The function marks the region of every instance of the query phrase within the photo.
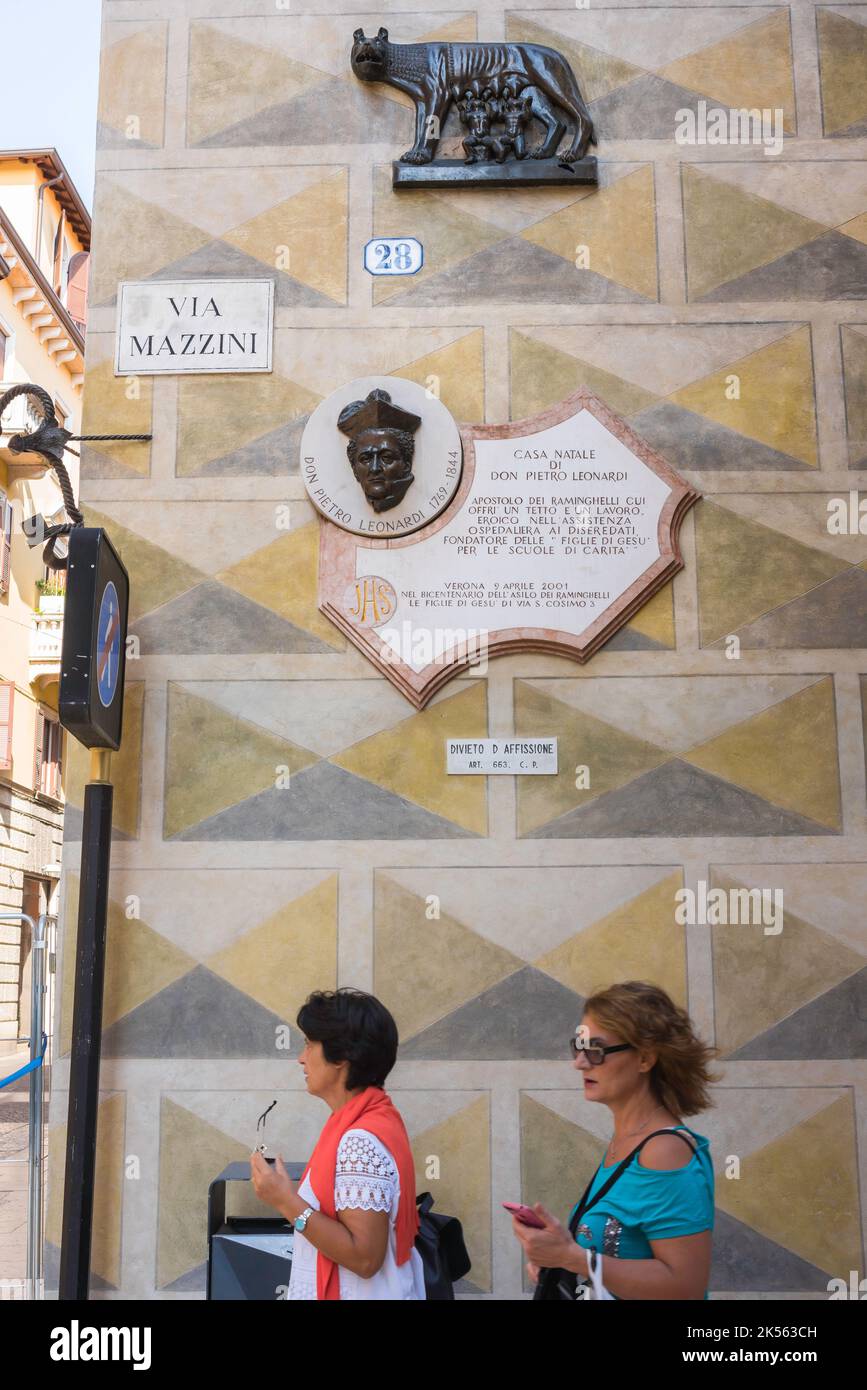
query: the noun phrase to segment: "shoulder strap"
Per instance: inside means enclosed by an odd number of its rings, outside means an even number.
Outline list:
[[[596,1170],[569,1222],[569,1229],[574,1238],[577,1231],[577,1227],[585,1213],[601,1199],[619,1178],[650,1138],[663,1134],[673,1134],[687,1142],[693,1153],[696,1151],[691,1139],[678,1129],[658,1129],[646,1136],[639,1143],[622,1161],[613,1173],[589,1202],[586,1200],[599,1169]]]

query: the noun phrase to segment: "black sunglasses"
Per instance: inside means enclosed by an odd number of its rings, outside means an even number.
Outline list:
[[[577,1059],[578,1053],[583,1053],[591,1066],[597,1066],[603,1063],[607,1055],[633,1048],[632,1044],[627,1043],[605,1046],[598,1044],[586,1044],[581,1042],[574,1036],[568,1040],[573,1059]]]

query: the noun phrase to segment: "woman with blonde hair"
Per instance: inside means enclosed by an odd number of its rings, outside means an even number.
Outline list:
[[[708,1068],[717,1051],[699,1040],[688,1015],[659,986],[633,981],[614,985],[587,998],[582,1021],[570,1043],[574,1066],[582,1079],[584,1100],[610,1108],[614,1134],[580,1202],[573,1209],[568,1230],[539,1203],[533,1208],[542,1227],[536,1228],[513,1216],[513,1230],[527,1257],[530,1277],[537,1285],[536,1298],[584,1297],[590,1288],[585,1282],[593,1275],[613,1298],[631,1300],[706,1299],[714,1215],[714,1178],[708,1140],[685,1125],[682,1118],[709,1108],[708,1083],[718,1079]]]

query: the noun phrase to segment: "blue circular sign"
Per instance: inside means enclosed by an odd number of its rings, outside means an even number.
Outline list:
[[[121,613],[117,590],[113,582],[109,581],[103,590],[99,611],[97,629],[97,687],[100,700],[105,708],[112,704],[117,692],[120,667]]]

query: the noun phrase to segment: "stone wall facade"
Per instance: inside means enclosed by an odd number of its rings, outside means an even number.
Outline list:
[[[388,0],[375,11],[296,0],[106,0],[84,429],[153,430],[153,446],[90,446],[81,460],[88,520],[107,526],[129,569],[139,658],[128,663],[124,744],[113,762],[116,790],[93,1286],[126,1297],[200,1297],[204,1286],[206,1184],[229,1161],[249,1154],[259,1113],[277,1096],[272,1139],[288,1158],[306,1158],[324,1117],[280,1039],[309,989],[341,983],[373,989],[396,1014],[404,1043],[391,1089],[407,1120],[425,1187],[464,1221],[473,1261],[466,1297],[520,1298],[523,1269],[500,1201],[537,1198],[565,1213],[600,1157],[610,1118],[579,1097],[566,1046],[588,993],[617,979],[654,979],[684,1004],[723,1057],[714,1108],[691,1123],[712,1139],[718,1203],[712,1297],[827,1297],[828,1279],[864,1269],[865,954],[867,534],[828,529],[828,501],[856,490],[867,462],[867,5],[703,3],[640,10],[617,2],[444,10]],[[681,532],[686,568],[584,667],[540,654],[511,655],[454,681],[417,714],[317,610],[318,526],[298,472],[300,430],[315,404],[346,381],[374,372],[431,383],[457,420],[498,422],[535,413],[588,385],[704,493]],[[348,66],[352,30],[385,24],[395,40],[511,38],[544,42],[569,56],[599,131],[600,188],[392,193],[389,162],[410,145],[413,113],[396,92],[357,83]],[[111,369],[118,280],[271,275],[278,303],[272,375],[116,380]],[[447,777],[443,738],[515,733],[559,736],[557,777]],[[783,890],[784,927],[676,925],[674,892],[702,885]],[[679,111],[780,111],[782,148],[677,141]],[[84,757],[79,757],[64,846],[62,1055],[68,1044]],[[414,235],[425,245],[425,268],[412,279],[372,280],[361,259],[373,234]],[[58,1241],[60,1183],[52,1182],[48,1235]],[[52,1109],[60,1126],[67,1063],[59,1062]],[[575,765],[591,765],[591,788],[575,787]]]

